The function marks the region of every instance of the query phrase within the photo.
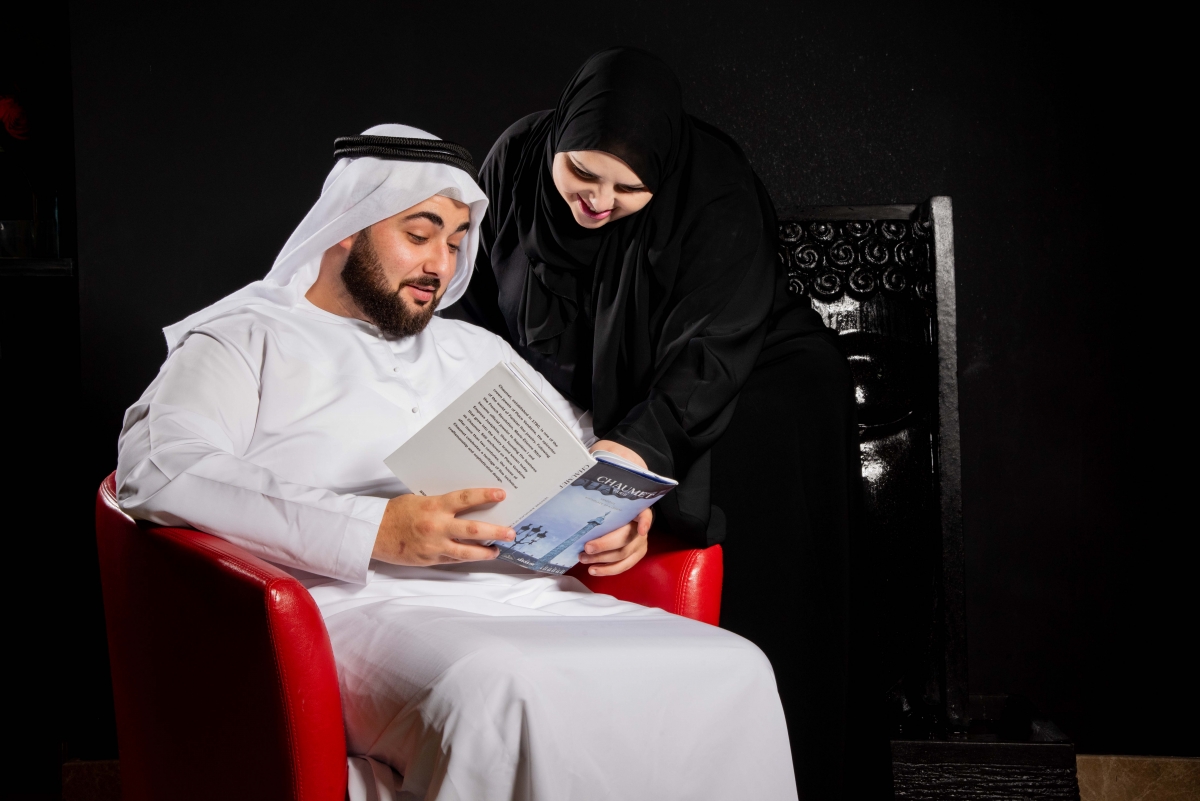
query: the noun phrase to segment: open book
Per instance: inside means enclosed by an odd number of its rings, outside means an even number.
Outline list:
[[[499,487],[507,491],[505,501],[465,513],[462,517],[514,528],[517,534],[514,543],[497,542],[501,558],[546,573],[561,574],[577,563],[585,544],[626,524],[676,486],[677,482],[645,470],[603,450],[592,454],[513,368],[501,362],[384,460],[388,467],[414,493],[430,496],[476,487]]]

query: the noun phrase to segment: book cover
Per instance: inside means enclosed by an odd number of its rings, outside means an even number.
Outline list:
[[[513,543],[496,543],[501,549],[500,558],[543,572],[560,574],[574,566],[587,543],[628,523],[673,488],[675,482],[625,467],[600,452],[596,464],[515,526],[517,537]]]

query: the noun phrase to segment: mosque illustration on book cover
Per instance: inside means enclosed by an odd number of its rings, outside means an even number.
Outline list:
[[[578,562],[580,553],[588,542],[627,523],[672,488],[645,476],[636,474],[614,465],[598,463],[515,526],[516,538],[510,545],[501,544],[500,558],[543,572],[558,574],[564,573]]]

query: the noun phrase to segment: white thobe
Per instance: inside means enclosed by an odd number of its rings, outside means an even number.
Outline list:
[[[754,645],[721,629],[591,592],[572,577],[540,575],[502,561],[422,568],[376,563],[369,558],[388,498],[407,491],[382,460],[501,360],[516,365],[581,439],[590,439],[589,422],[497,336],[468,324],[435,318],[420,336],[388,340],[371,324],[326,313],[305,301],[295,307],[250,306],[201,325],[171,354],[155,380],[127,414],[119,448],[118,499],[130,515],[166,525],[189,525],[222,537],[295,574],[312,593],[329,631],[338,671],[350,754],[367,756],[404,774],[395,799],[486,800],[796,798],[785,725],[769,662]],[[364,783],[352,775],[351,794]]]

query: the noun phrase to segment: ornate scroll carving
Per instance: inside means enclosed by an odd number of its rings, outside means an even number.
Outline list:
[[[934,276],[931,256],[932,226],[929,221],[875,220],[826,221],[804,221],[786,220],[780,223],[778,257],[787,273],[789,292],[796,296],[806,296],[828,303],[845,294],[862,301],[881,291],[896,296],[908,296],[928,305],[932,305],[934,293]]]

